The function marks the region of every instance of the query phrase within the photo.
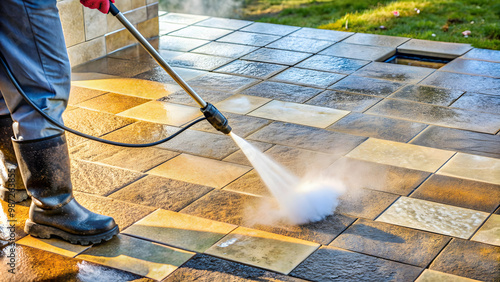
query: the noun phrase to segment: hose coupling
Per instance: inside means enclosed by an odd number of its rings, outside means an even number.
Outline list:
[[[201,111],[207,119],[212,126],[219,131],[223,132],[224,134],[228,134],[231,132],[232,128],[228,125],[228,121],[227,119],[216,107],[209,103],[208,102],[205,108],[201,108]]]

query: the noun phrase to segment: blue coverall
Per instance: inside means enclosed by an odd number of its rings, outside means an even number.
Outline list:
[[[71,72],[56,0],[0,0],[0,50],[24,91],[39,107],[52,117],[62,123],[62,114],[66,108],[70,90]],[[26,103],[10,82],[4,72],[0,69],[0,115],[6,115],[10,113],[13,120],[18,123],[17,139],[32,140],[52,136],[63,132],[47,121]]]

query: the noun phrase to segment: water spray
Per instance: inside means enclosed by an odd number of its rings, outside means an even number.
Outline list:
[[[204,117],[195,120],[179,130],[170,136],[155,142],[143,144],[133,144],[117,142],[104,139],[85,134],[65,126],[48,115],[29,99],[22,88],[9,67],[6,60],[0,52],[0,62],[7,76],[16,89],[27,103],[43,117],[56,126],[64,130],[87,139],[107,144],[125,147],[151,147],[171,140],[190,127],[201,121],[206,120],[216,129],[225,134],[229,134],[232,130],[228,123],[227,118],[213,105],[204,101],[173,69],[161,56],[158,52],[144,37],[116,7],[110,0],[110,8],[109,12],[119,20],[124,26],[139,42],[142,46],[155,60],[174,80],[181,87],[197,102]]]

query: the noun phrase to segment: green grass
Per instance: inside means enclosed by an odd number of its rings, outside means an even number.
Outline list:
[[[297,26],[376,34],[399,36],[421,39],[451,42],[470,43],[475,47],[500,50],[500,1],[486,0],[448,0],[420,1],[402,0],[398,1],[382,0],[315,0],[247,0],[243,13],[245,18],[259,21]],[[461,35],[464,30],[470,30],[472,34],[467,37]],[[399,11],[400,17],[395,17],[391,11]],[[415,8],[420,9],[420,14],[416,13]],[[379,27],[385,25],[385,30]]]

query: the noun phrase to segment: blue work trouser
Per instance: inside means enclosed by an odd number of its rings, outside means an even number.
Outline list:
[[[62,114],[66,108],[70,90],[71,76],[71,70],[69,62],[61,24],[55,0],[0,0],[0,51],[28,97],[46,113],[58,121],[62,123]],[[6,115],[10,113],[13,120],[17,123],[18,131],[16,135],[16,139],[32,140],[55,135],[61,133],[61,130],[46,120],[26,103],[8,79],[4,71],[0,67],[0,115]]]

